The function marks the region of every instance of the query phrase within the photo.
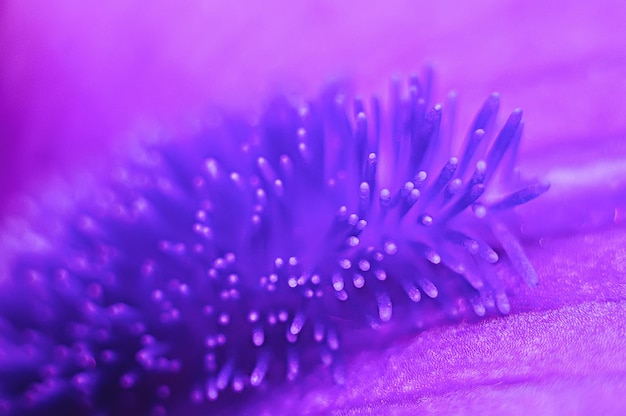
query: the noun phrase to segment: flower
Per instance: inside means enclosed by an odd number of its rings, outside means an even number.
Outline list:
[[[312,93],[333,70],[351,74],[358,90],[378,90],[390,71],[409,72],[429,58],[437,67],[442,89],[457,88],[463,103],[458,126],[463,126],[484,96],[498,88],[506,102],[525,108],[528,126],[521,154],[525,169],[552,179],[551,199],[522,213],[529,234],[528,251],[542,279],[539,289],[516,288],[512,296],[513,315],[476,324],[438,328],[401,342],[383,354],[364,353],[348,368],[352,384],[342,390],[326,380],[309,379],[271,395],[266,402],[253,403],[249,411],[273,410],[278,403],[285,412],[380,413],[384,408],[409,415],[420,410],[454,414],[470,408],[488,413],[521,412],[533,406],[540,413],[569,410],[574,413],[600,413],[623,408],[624,341],[616,335],[623,331],[624,270],[623,231],[613,225],[623,220],[622,146],[618,139],[624,134],[623,72],[625,64],[619,2],[510,2],[506,3],[445,1],[430,5],[400,0],[384,5],[308,3],[296,6],[279,0],[262,6],[250,3],[246,10],[216,3],[145,7],[142,1],[114,2],[95,10],[70,0],[54,4],[8,2],[2,11],[4,43],[0,116],[8,152],[6,173],[22,179],[4,180],[4,190],[39,182],[62,164],[85,164],[99,159],[90,154],[109,147],[108,141],[130,127],[139,116],[179,124],[208,97],[223,105],[243,108],[267,94],[272,82]],[[537,218],[559,209],[550,231],[539,229]]]

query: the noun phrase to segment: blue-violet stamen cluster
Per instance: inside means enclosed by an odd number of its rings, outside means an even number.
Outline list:
[[[81,199],[63,218],[62,228],[45,248],[25,249],[16,257],[0,295],[0,409],[11,414],[165,414],[180,406],[218,406],[268,383],[294,379],[320,365],[330,367],[336,382],[344,383],[343,363],[348,353],[370,342],[362,336],[399,328],[406,333],[422,328],[437,311],[459,316],[509,313],[510,304],[495,271],[503,258],[530,286],[538,279],[518,240],[512,209],[546,192],[548,184],[522,181],[514,167],[523,127],[521,110],[513,111],[498,132],[494,129],[499,103],[498,94],[490,95],[472,123],[458,157],[449,157],[455,140],[441,105],[429,106],[429,86],[412,77],[405,92],[395,81],[389,101],[352,99],[335,87],[312,103],[279,96],[254,121],[221,115],[190,140],[146,145],[114,169],[89,198]]]

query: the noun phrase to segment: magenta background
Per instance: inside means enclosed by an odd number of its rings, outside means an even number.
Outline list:
[[[44,175],[101,158],[102,150],[140,122],[155,120],[177,124],[186,123],[207,100],[234,108],[250,108],[276,87],[313,95],[331,76],[350,76],[359,91],[381,91],[391,73],[405,74],[420,69],[424,62],[432,62],[437,71],[439,98],[452,88],[460,92],[461,127],[486,95],[495,89],[502,92],[506,111],[520,105],[527,112],[527,147],[550,141],[587,140],[624,133],[626,52],[626,32],[621,1],[446,1],[433,2],[398,0],[383,2],[317,1],[168,1],[114,0],[109,2],[9,0],[0,5],[0,128],[3,151],[0,155],[0,197],[36,183]]]

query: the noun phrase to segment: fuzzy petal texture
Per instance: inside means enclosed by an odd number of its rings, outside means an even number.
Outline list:
[[[349,383],[343,388],[327,388],[327,381],[311,381],[311,385],[319,387],[295,388],[279,393],[254,408],[254,412],[271,414],[276,405],[283,405],[286,413],[354,415],[383,413],[400,415],[421,414],[528,414],[618,414],[625,405],[626,376],[625,341],[626,286],[624,282],[623,261],[613,248],[623,246],[626,238],[623,231],[613,230],[565,239],[555,239],[545,243],[543,249],[530,251],[543,281],[539,289],[518,291],[512,300],[513,314],[503,319],[495,319],[475,324],[458,325],[425,331],[413,339],[400,343],[385,353],[364,354],[356,359],[347,376]],[[580,253],[576,259],[571,259],[570,252]],[[586,250],[590,245],[597,250]]]

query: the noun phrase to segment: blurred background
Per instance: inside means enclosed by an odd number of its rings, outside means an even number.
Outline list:
[[[583,1],[508,0],[440,1],[391,0],[384,2],[364,2],[317,0],[295,2],[286,0],[253,1],[190,0],[185,2],[128,0],[101,2],[78,0],[4,0],[0,6],[0,207],[4,207],[8,196],[39,186],[46,175],[97,165],[111,145],[123,141],[129,131],[147,120],[181,125],[190,122],[208,102],[239,110],[251,109],[277,88],[314,96],[331,77],[350,77],[359,93],[382,92],[390,76],[420,71],[424,64],[432,64],[436,72],[437,97],[441,100],[450,88],[459,92],[459,124],[462,130],[489,92],[501,91],[505,113],[519,106],[525,110],[527,124],[525,149],[562,142],[591,143],[601,137],[623,137],[626,131],[626,32],[623,2],[615,0]],[[619,141],[612,140],[601,152],[613,152]]]

